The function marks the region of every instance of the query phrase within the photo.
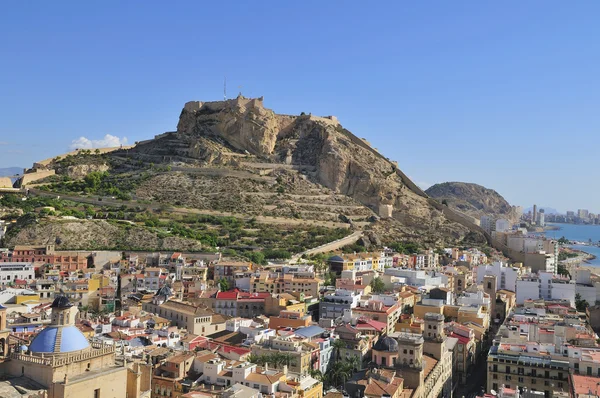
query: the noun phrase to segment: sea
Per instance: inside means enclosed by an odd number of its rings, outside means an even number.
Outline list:
[[[547,223],[547,225],[559,228],[558,230],[551,230],[545,231],[546,237],[556,239],[563,237],[563,236],[572,241],[585,242],[591,241],[596,244],[600,241],[600,225],[562,224],[564,223]],[[570,247],[589,253],[597,257],[596,259],[589,261],[589,265],[600,267],[600,247],[596,246],[580,245],[571,245]]]

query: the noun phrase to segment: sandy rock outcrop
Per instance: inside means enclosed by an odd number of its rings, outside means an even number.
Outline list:
[[[109,165],[105,164],[78,164],[76,165],[72,165],[67,167],[64,173],[73,179],[78,179],[83,178],[87,175],[92,172],[104,172],[109,170]]]
[[[449,234],[460,238],[465,236],[471,227],[447,220],[442,211],[433,207],[427,196],[397,168],[397,164],[382,156],[363,139],[358,138],[341,126],[335,117],[319,117],[304,114],[299,116],[279,115],[264,107],[262,99],[249,99],[239,97],[233,100],[213,102],[191,102],[186,104],[180,116],[177,132],[180,139],[193,145],[202,137],[209,137],[238,151],[256,156],[267,161],[309,167],[314,171],[310,178],[337,193],[346,195],[376,211],[381,204],[394,205],[393,217],[411,230],[419,230],[434,234]]]

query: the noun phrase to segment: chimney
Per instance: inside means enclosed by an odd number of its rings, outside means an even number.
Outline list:
[[[215,389],[214,383],[212,386],[211,384],[211,391],[214,391]]]

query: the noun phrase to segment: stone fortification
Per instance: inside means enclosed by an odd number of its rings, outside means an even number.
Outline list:
[[[46,169],[58,158],[63,158],[67,156],[74,156],[78,154],[85,149],[79,149],[69,152],[36,162],[33,164],[33,168],[38,170],[42,169]],[[135,145],[125,146],[104,148],[90,149],[94,153],[103,154],[125,149],[131,149],[135,147]]]
[[[56,173],[54,169],[47,170],[39,169],[34,169],[36,170],[31,170],[25,174],[17,180],[16,185],[22,188],[26,187],[28,185],[47,177],[55,175]]]
[[[317,182],[339,193],[349,196],[386,217],[390,216],[408,222],[415,227],[431,230],[437,228],[442,224],[450,222],[449,218],[444,216],[444,210],[432,205],[427,195],[402,172],[395,163],[384,157],[365,140],[358,137],[342,127],[335,116],[320,117],[311,115],[290,116],[277,114],[264,106],[263,98],[251,99],[240,97],[225,101],[207,102],[193,101],[185,104],[178,124],[177,133],[180,139],[193,145],[199,140],[209,137],[229,145],[239,152],[254,155],[268,162],[310,166],[315,171],[311,175]],[[470,230],[464,225],[455,225],[459,237]],[[454,221],[462,221],[462,217],[452,217]]]
[[[0,188],[12,188],[13,186],[13,184],[11,178],[7,177],[0,177]]]

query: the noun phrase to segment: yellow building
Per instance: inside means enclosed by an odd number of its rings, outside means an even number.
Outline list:
[[[289,386],[297,393],[299,397],[308,398],[323,398],[323,383],[307,375],[304,375],[297,379],[287,380],[286,383]]]
[[[427,313],[444,314],[444,305],[433,305],[423,304],[423,302],[415,304],[413,308],[414,308],[413,313],[415,317],[423,319]]]
[[[111,282],[110,278],[104,275],[100,274],[95,274],[93,275],[92,276],[92,281],[98,281],[98,286],[93,290],[96,290],[100,288],[110,286]],[[95,284],[91,284],[90,286],[90,290],[92,290],[92,286],[95,286]]]

